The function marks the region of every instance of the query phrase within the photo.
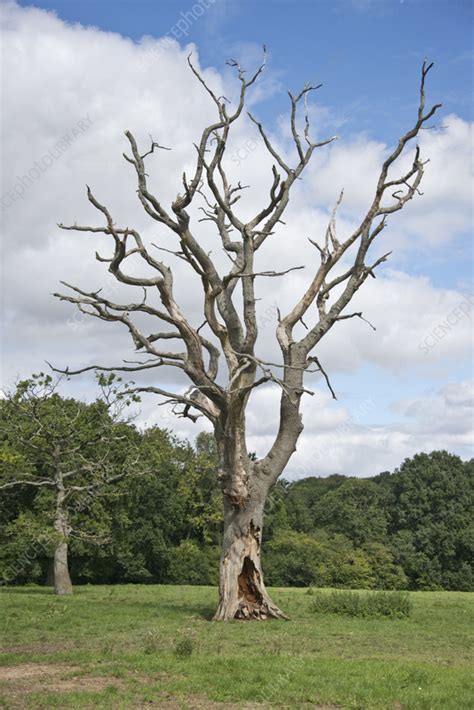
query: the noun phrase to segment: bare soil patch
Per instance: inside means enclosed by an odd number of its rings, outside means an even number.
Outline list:
[[[14,666],[0,668],[0,681],[3,693],[7,699],[9,708],[22,708],[29,707],[28,696],[34,693],[47,691],[61,693],[65,692],[78,691],[98,692],[110,686],[118,687],[124,687],[123,681],[112,677],[80,676],[63,677],[79,672],[79,667],[63,664],[42,664],[27,663]]]
[[[61,665],[26,663],[25,663],[14,666],[4,666],[0,667],[0,681],[21,681],[21,680],[54,675],[76,671],[77,667],[61,664]]]

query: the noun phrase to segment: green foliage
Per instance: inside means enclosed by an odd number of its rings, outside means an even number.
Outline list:
[[[186,462],[185,475],[181,476],[178,485],[178,495],[182,500],[187,529],[184,533],[188,536],[197,537],[200,542],[210,544],[218,543],[223,520],[222,499],[217,480],[218,460],[214,437],[209,434],[202,432],[196,439],[196,452],[188,451],[188,457]]]
[[[345,476],[335,474],[326,478],[309,477],[287,485],[285,502],[288,513],[289,522],[292,529],[304,532],[310,532],[321,526],[316,518],[313,508],[329,492],[336,489],[347,480]]]
[[[407,592],[386,592],[382,591],[367,593],[344,591],[323,592],[318,590],[312,593],[312,602],[310,607],[313,612],[339,614],[354,617],[378,617],[401,618],[410,616],[412,605]]]
[[[390,530],[392,534],[391,546],[408,577],[411,589],[451,589],[474,590],[474,575],[472,565],[474,554],[474,461],[463,463],[460,458],[441,450],[429,454],[418,454],[412,459],[407,459],[384,485],[389,489],[391,499],[390,510]]]
[[[222,512],[217,487],[217,469],[213,447],[208,435],[200,438],[197,450],[173,437],[165,431],[154,428],[143,433],[141,444],[141,455],[147,470],[145,475],[124,481],[118,489],[122,494],[107,503],[111,518],[111,541],[106,550],[89,548],[89,558],[79,560],[81,572],[79,581],[128,582],[188,583],[197,584],[215,583],[216,579],[219,554],[216,547],[219,543]]]
[[[66,521],[71,552],[80,559],[91,542],[102,543],[107,542],[111,521],[108,505],[109,482],[127,474],[132,460],[136,460],[138,434],[133,427],[118,418],[122,407],[117,399],[119,391],[115,378],[107,377],[101,384],[101,398],[90,404],[59,396],[57,389],[60,380],[54,381],[50,375],[40,373],[19,383],[14,391],[0,402],[0,422],[1,428],[0,451],[0,499],[8,501],[0,520],[0,525],[5,541],[0,557],[0,575],[11,581],[36,580],[43,575],[54,546],[60,539],[54,528],[59,490],[63,490],[64,500],[60,513]],[[87,572],[83,567],[82,572],[87,578]]]
[[[384,506],[384,491],[376,484],[369,480],[359,479],[349,479],[336,488],[330,490],[317,501],[312,509],[313,515],[318,527],[323,527],[330,531],[344,534],[358,546],[368,542],[384,539],[386,535],[388,522],[386,510]]]
[[[308,478],[289,485],[284,498],[289,529],[302,531],[320,540],[323,532],[331,536],[334,554],[343,552],[349,539],[355,554],[341,556],[331,577],[325,576],[326,584],[354,587],[353,567],[358,567],[367,587],[383,589],[447,589],[474,590],[474,574],[472,562],[474,558],[474,461],[464,462],[458,457],[439,450],[430,454],[419,454],[408,460],[392,474],[385,472],[371,479],[348,479],[342,476],[331,476],[324,479]],[[369,564],[371,574],[364,573],[365,559]],[[344,533],[343,538],[338,538],[337,533]]]
[[[171,552],[171,557],[168,569],[167,581],[173,584],[187,584],[210,585],[216,584],[218,579],[218,570],[219,552],[218,548],[200,548],[197,543],[190,540],[184,540],[175,548]]]
[[[289,530],[277,533],[264,549],[263,563],[268,583],[275,586],[293,586],[306,587],[314,584],[321,585],[325,583],[326,569],[324,563],[324,552],[322,544],[309,535],[304,533]]]
[[[381,589],[407,589],[408,583],[408,579],[402,567],[396,562],[394,554],[390,548],[381,543],[375,542],[371,542],[362,546],[361,550],[369,561],[375,581],[374,588]]]
[[[121,379],[109,373],[98,375],[99,399],[90,405],[60,396],[50,376],[40,373],[20,383],[12,396],[0,401],[0,483],[22,478],[36,480],[53,476],[53,446],[68,440],[71,444],[61,460],[68,471],[77,466],[77,457],[90,463],[69,481],[79,485],[93,484],[88,491],[70,491],[68,502],[71,527],[70,554],[75,582],[212,584],[216,583],[223,514],[218,476],[219,462],[214,436],[201,432],[194,447],[155,427],[139,433],[128,420],[116,421],[111,414],[114,407],[120,412],[133,401]],[[276,483],[266,503],[263,542],[264,569],[267,583],[283,586],[327,586],[350,589],[447,589],[474,590],[474,510],[474,464],[442,451],[408,458],[395,473],[385,472],[371,479],[348,478],[340,475]],[[0,550],[0,578],[21,583],[41,580],[45,575],[50,547],[55,541],[52,525],[55,492],[48,486],[39,488],[23,485],[0,490],[0,532],[4,544]],[[102,485],[104,477],[128,469],[132,474],[108,488]]]
[[[387,580],[399,582],[403,577],[403,572],[394,566],[393,578],[390,578],[390,572],[379,568],[379,559],[369,550],[365,551],[361,548],[355,548],[352,542],[346,536],[327,533],[323,530],[317,531],[311,535],[304,533],[287,530],[281,531],[265,546],[264,567],[269,583],[278,586],[328,586],[350,588],[386,588]],[[380,545],[375,551],[393,566],[393,559],[389,550]]]

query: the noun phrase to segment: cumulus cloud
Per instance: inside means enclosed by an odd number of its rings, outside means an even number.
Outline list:
[[[411,368],[428,370],[435,367],[442,361],[458,362],[468,356],[472,339],[472,316],[474,308],[474,300],[472,296],[448,289],[435,288],[426,277],[415,277],[396,271],[387,271],[366,288],[359,291],[353,301],[349,312],[362,312],[378,330],[374,331],[357,318],[334,327],[327,339],[320,344],[320,351],[334,368],[352,372],[364,364],[371,363],[393,372],[398,372]],[[343,346],[350,342],[350,349]]]
[[[473,456],[474,380],[458,383],[452,383],[414,399],[404,399],[393,404],[398,416],[394,422],[383,426],[377,425],[377,405],[370,393],[360,398],[356,403],[351,414],[343,405],[332,401],[324,391],[317,391],[314,398],[304,399],[303,410],[305,428],[285,474],[288,479],[293,480],[313,475],[327,476],[335,472],[358,476],[371,476],[386,470],[392,470],[405,459],[421,451],[427,452],[443,449],[455,451],[466,458]],[[264,394],[260,393],[260,397],[267,399],[266,406],[260,408],[260,422],[255,409],[250,416],[256,418],[250,443],[260,456],[267,451],[272,441],[272,434],[261,420],[261,411],[270,411],[278,405],[276,390],[269,390]]]
[[[384,244],[396,250],[417,250],[421,248],[446,246],[472,227],[472,186],[473,174],[472,155],[468,148],[473,142],[473,125],[454,115],[448,115],[432,130],[425,130],[420,137],[419,142],[422,158],[428,160],[421,189],[423,194],[408,204],[404,210],[388,220],[389,227],[384,235]],[[344,188],[344,198],[340,212],[352,220],[360,219],[366,212],[372,200],[381,165],[391,147],[363,136],[349,137],[334,143],[327,150],[319,152],[309,169],[310,176],[305,187],[324,205],[329,206],[335,202],[337,191]],[[397,174],[402,174],[409,168],[415,145],[412,150],[396,169]]]
[[[100,237],[59,231],[55,222],[97,224],[98,216],[85,198],[85,183],[91,184],[97,197],[109,207],[117,223],[140,228],[146,240],[173,249],[173,237],[148,220],[137,200],[134,173],[120,154],[129,147],[123,132],[130,128],[142,146],[148,146],[150,135],[172,151],[159,151],[149,165],[150,180],[165,205],[170,203],[180,190],[183,169],[191,172],[195,156],[193,145],[203,127],[214,119],[214,105],[190,72],[185,58],[192,49],[194,62],[199,66],[199,49],[165,38],[147,37],[137,43],[116,34],[65,23],[47,11],[6,2],[2,8],[1,28],[3,43],[2,87],[4,104],[1,209],[4,236],[3,385],[42,368],[44,359],[76,367],[98,362],[112,365],[133,352],[127,333],[116,326],[88,319],[51,297],[61,279],[129,301],[140,296],[118,286],[94,258],[94,250],[106,255],[111,247]],[[364,365],[392,372],[422,367],[439,385],[437,364],[461,361],[468,353],[470,325],[469,294],[431,284],[430,280],[391,267],[360,291],[352,305],[378,327],[376,333],[357,318],[334,327],[318,353],[332,373],[358,372]],[[341,187],[346,188],[338,224],[341,238],[352,230],[369,204],[380,164],[390,148],[381,141],[350,135],[318,153],[305,181],[297,186],[286,221],[261,251],[261,266],[266,269],[302,265],[306,267],[279,281],[262,279],[259,285],[260,355],[278,359],[274,336],[278,307],[283,313],[302,293],[317,264],[317,254],[305,237],[320,238]],[[466,147],[472,128],[455,115],[444,117],[440,130],[423,132],[422,151],[431,158],[423,187],[424,195],[393,219],[373,257],[394,247],[414,254],[422,244],[433,250],[455,243],[471,224],[470,165]],[[304,414],[308,424],[297,456],[304,456],[349,421],[350,431],[329,462],[331,470],[366,470],[363,463],[370,447],[389,440],[395,455],[424,443],[428,434],[412,423],[411,431],[360,428],[343,404],[334,405],[323,393],[304,402]],[[240,204],[244,219],[257,211],[268,191],[271,162],[253,124],[245,120],[238,124],[229,147],[228,169],[231,180],[251,184]],[[254,393],[247,423],[251,444],[262,453],[275,432],[278,391],[269,388]],[[176,296],[195,325],[202,321],[200,285],[193,290],[186,265],[169,256],[176,273]],[[193,436],[197,430],[146,398],[141,420],[175,429],[182,436]],[[206,68],[203,75],[218,95],[234,98],[236,87],[227,71]],[[318,104],[312,112],[321,129],[347,128],[351,117],[338,117],[328,108]],[[216,238],[206,223],[196,225],[196,234],[222,266],[226,262]],[[271,74],[252,97],[254,114],[259,114],[259,102],[279,90],[279,77]],[[291,153],[287,117],[276,120],[272,138],[287,156]],[[180,388],[186,386],[172,373],[160,373],[160,382]]]

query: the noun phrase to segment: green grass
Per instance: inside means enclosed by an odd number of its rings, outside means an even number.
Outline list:
[[[412,610],[409,618],[355,617],[311,611],[314,598],[303,589],[274,589],[273,598],[291,617],[291,621],[213,623],[208,620],[217,602],[216,593],[212,588],[130,585],[77,587],[73,598],[55,597],[49,589],[34,587],[7,589],[0,593],[3,647],[0,670],[2,681],[0,708],[132,708],[149,707],[178,708],[313,708],[317,707],[467,710],[473,707],[474,688],[470,679],[470,634],[473,624],[473,595],[466,593],[427,592],[410,594]]]

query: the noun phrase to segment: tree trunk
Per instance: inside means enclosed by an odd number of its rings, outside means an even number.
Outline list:
[[[64,541],[59,543],[55,549],[54,558],[54,594],[65,595],[74,593],[68,567],[68,543]]]
[[[264,620],[270,618],[284,619],[288,618],[271,600],[265,588],[261,563],[261,545],[265,502],[273,479],[267,472],[262,472],[249,457],[246,446],[245,427],[245,411],[250,390],[255,378],[255,366],[239,366],[232,378],[235,393],[231,399],[225,416],[214,429],[220,457],[220,478],[224,503],[224,529],[220,567],[219,592],[219,604],[213,620],[239,619],[244,620]]]
[[[67,541],[70,531],[68,523],[68,518],[65,503],[66,495],[61,475],[59,473],[57,483],[56,515],[54,527],[59,536],[59,541],[55,547],[54,556],[54,593],[60,595],[66,595],[74,593],[69,572],[68,561],[68,546]]]
[[[219,592],[219,605],[213,620],[239,619],[244,620],[264,620],[270,618],[289,619],[272,601],[265,588],[261,564],[261,540],[263,517],[264,498],[261,491],[255,490],[249,497],[244,507],[239,508],[232,504],[228,498],[224,497],[225,516],[224,521],[224,533],[220,569]]]

